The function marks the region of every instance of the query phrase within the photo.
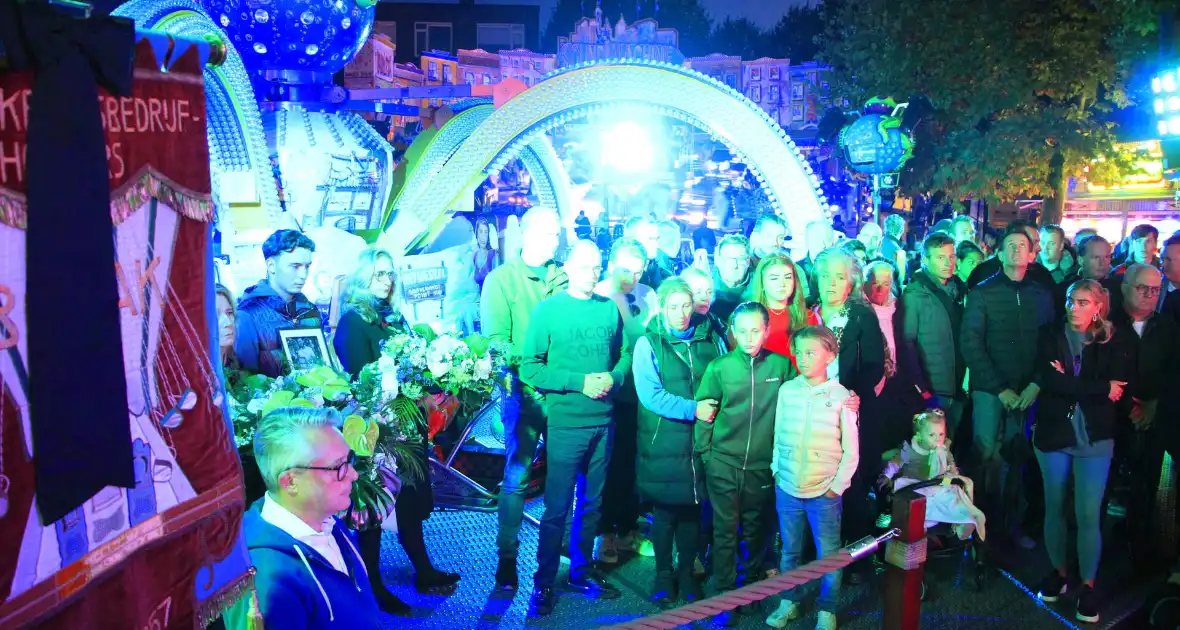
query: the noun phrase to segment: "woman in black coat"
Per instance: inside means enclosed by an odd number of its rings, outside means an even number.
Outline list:
[[[334,348],[343,368],[355,379],[364,367],[380,359],[382,342],[396,333],[406,331],[406,324],[391,304],[395,282],[393,259],[384,249],[370,249],[361,254],[357,267],[348,279],[342,298],[343,310],[333,340]],[[430,561],[424,540],[423,523],[433,510],[433,497],[429,478],[412,484],[404,483],[394,505],[398,529],[398,538],[415,568],[415,587],[422,593],[454,586],[459,581],[460,575],[437,570]],[[380,560],[381,528],[372,527],[358,533],[361,551],[374,592],[383,611],[392,614],[407,614],[411,609],[390,592],[381,581]],[[429,471],[426,448],[423,444],[421,468]]]
[[[695,312],[692,290],[681,278],[668,278],[659,287],[659,313],[649,323],[646,334],[636,342],[633,366],[636,392],[641,405],[638,416],[636,486],[641,496],[653,503],[651,535],[656,561],[656,576],[650,599],[662,608],[674,605],[677,585],[682,598],[689,601],[702,598],[702,593],[692,574],[700,537],[701,508],[704,501],[704,472],[694,456],[694,426],[696,421],[712,421],[718,401],[695,401],[694,396],[707,365],[726,351],[724,338],[708,318]],[[679,553],[678,577],[674,579],[672,551],[674,539]]]
[[[857,540],[874,533],[876,514],[870,492],[882,468],[881,457],[884,450],[882,413],[878,406],[876,388],[884,380],[886,355],[885,342],[877,315],[867,303],[862,292],[862,273],[857,259],[846,251],[831,247],[817,254],[812,271],[812,284],[819,297],[815,310],[822,324],[834,333],[839,343],[839,356],[829,369],[844,387],[858,396],[862,405],[858,439],[860,462],[850,487],[843,496],[844,515],[842,527],[845,540]],[[861,583],[871,569],[871,562],[861,561],[851,566],[848,576],[852,583]]]
[[[1082,584],[1077,603],[1076,619],[1091,623],[1098,622],[1098,603],[1093,590],[1101,552],[1100,512],[1113,453],[1116,422],[1132,400],[1124,391],[1137,372],[1137,336],[1132,329],[1115,329],[1107,319],[1110,302],[1107,290],[1094,280],[1080,280],[1069,287],[1067,299],[1067,322],[1043,328],[1038,343],[1035,382],[1039,390],[1032,441],[1043,478],[1045,500],[1044,543],[1054,568],[1042,583],[1038,593],[1043,600],[1053,602],[1066,591],[1068,527],[1064,511],[1069,481],[1072,473],[1077,526],[1078,562]]]

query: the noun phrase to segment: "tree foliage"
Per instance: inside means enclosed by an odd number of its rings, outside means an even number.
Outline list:
[[[699,0],[641,0],[637,2],[625,0],[607,0],[602,3],[603,12],[607,22],[613,26],[621,16],[629,24],[644,18],[655,18],[661,28],[675,28],[678,32],[681,51],[688,57],[709,54],[708,45],[712,28],[712,19]],[[555,10],[550,19],[541,42],[541,49],[551,52],[555,51],[558,37],[568,36],[576,22],[583,17],[594,17],[596,0],[559,0]]]
[[[739,56],[745,60],[754,60],[762,57],[766,47],[766,35],[757,25],[747,18],[734,19],[728,18],[724,22],[718,23],[711,34],[710,43],[710,51],[728,55]]]
[[[1125,85],[1132,70],[1153,46],[1159,3],[1153,0],[924,0],[863,0],[845,4],[829,14],[820,41],[820,59],[833,67],[831,83],[836,94],[858,104],[875,95],[890,95],[901,101],[915,94],[927,95],[935,111],[915,150],[920,154],[902,182],[911,194],[930,190],[1006,201],[1033,194],[1055,200],[1058,211],[1066,193],[1063,178],[1079,175],[1092,164],[1090,179],[1116,178],[1127,165],[1112,147],[1116,139],[1109,112],[1131,105]],[[1054,174],[1054,162],[1062,167]]]
[[[818,38],[824,31],[825,3],[814,7],[792,7],[788,11],[767,34],[766,49],[767,56],[791,59],[793,63],[815,60],[819,51]]]

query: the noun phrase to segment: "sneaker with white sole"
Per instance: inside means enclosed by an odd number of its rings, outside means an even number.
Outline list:
[[[795,602],[788,600],[783,600],[779,605],[777,609],[768,616],[765,622],[768,626],[775,628],[785,628],[789,622],[798,619],[800,615],[800,611],[798,606]]]
[[[595,550],[594,557],[597,561],[608,564],[617,564],[619,559],[617,545],[617,540],[615,534],[605,534],[597,537],[595,544]]]
[[[827,611],[819,611],[816,630],[837,630],[837,618],[835,613]]]

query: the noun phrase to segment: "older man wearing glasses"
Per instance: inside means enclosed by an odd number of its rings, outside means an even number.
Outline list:
[[[255,581],[259,611],[267,628],[300,629],[379,629],[378,609],[363,562],[351,531],[334,515],[349,508],[351,487],[358,475],[353,467],[355,456],[337,427],[342,423],[338,412],[329,408],[281,408],[266,415],[259,424],[254,441],[254,452],[267,489],[265,497],[254,504],[244,517],[245,538],[256,572]]]

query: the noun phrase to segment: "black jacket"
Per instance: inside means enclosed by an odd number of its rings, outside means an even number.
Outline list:
[[[1073,376],[1073,358],[1063,326],[1053,324],[1042,329],[1037,343],[1036,380],[1041,389],[1036,407],[1033,443],[1041,451],[1055,451],[1076,446],[1076,437],[1072,422],[1074,408],[1080,405],[1083,412],[1088,437],[1093,442],[1114,438],[1118,418],[1131,401],[1131,388],[1135,378],[1138,344],[1134,331],[1116,327],[1109,342],[1087,344],[1083,350],[1080,376]],[[1129,382],[1122,398],[1117,404],[1109,399],[1110,381]],[[1058,372],[1051,364],[1059,361],[1066,373]]]
[[[1180,290],[1175,290],[1167,294],[1164,299],[1164,303],[1161,312],[1170,315],[1176,323],[1180,323]],[[1163,285],[1163,290],[1167,291],[1168,282],[1165,278]]]
[[[1128,387],[1133,396],[1142,400],[1154,400],[1160,398],[1164,388],[1180,383],[1177,379],[1180,375],[1180,324],[1163,314],[1155,313],[1145,323],[1143,334],[1139,338],[1138,367],[1136,377]],[[1111,320],[1120,330],[1137,337],[1130,317],[1123,309],[1112,315]]]
[[[848,322],[843,331],[839,336],[839,378],[841,385],[857,394],[863,400],[876,399],[875,389],[884,375],[885,351],[884,340],[879,321],[874,311],[863,303],[850,298],[848,304]]]
[[[638,409],[636,490],[646,499],[666,505],[685,505],[700,504],[705,497],[703,469],[694,457],[694,439],[695,421],[662,417],[641,404]],[[686,340],[677,339],[665,331],[662,318],[656,317],[650,323],[646,334],[664,390],[681,398],[692,400],[709,363],[726,352],[724,337],[703,317],[695,322],[694,335]]]
[[[904,325],[894,331],[899,345],[904,344],[917,358],[918,370],[914,375],[916,383],[925,391],[944,396],[952,396],[961,391],[966,367],[961,355],[959,337],[962,329],[964,286],[959,278],[951,277],[952,293],[943,288],[923,270],[918,270],[904,290],[901,301]]]
[[[1054,314],[1049,289],[1027,277],[1022,282],[1015,282],[1001,272],[984,281],[968,294],[960,337],[962,354],[970,373],[970,384],[972,389],[998,395],[1007,388],[1019,394],[1033,380],[1035,372],[1036,344],[1040,328],[1053,322]]]
[[[1002,273],[1002,263],[998,257],[994,256],[979,264],[972,272],[967,281],[968,290],[973,289],[984,281],[998,273]],[[1026,278],[1040,284],[1051,291],[1057,284],[1054,280],[1051,272],[1038,262],[1030,263],[1027,271]]]
[[[321,324],[321,313],[302,293],[296,294],[289,303],[279,296],[271,287],[266,279],[246,290],[238,301],[234,351],[244,370],[274,378],[283,374],[285,356],[279,330],[287,328],[319,328]]]

